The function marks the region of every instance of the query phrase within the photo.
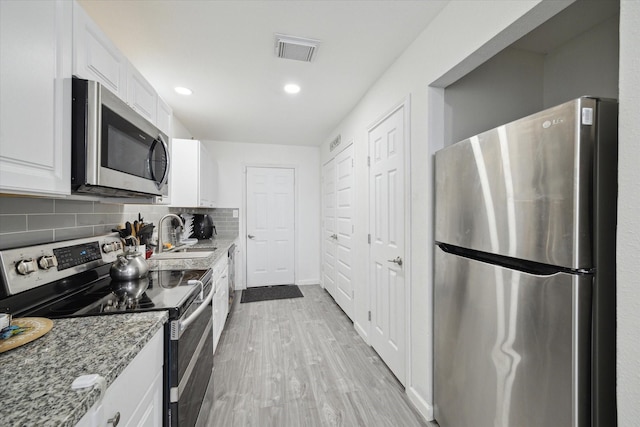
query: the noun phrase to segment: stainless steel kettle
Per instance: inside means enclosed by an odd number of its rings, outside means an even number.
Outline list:
[[[118,255],[117,261],[113,263],[110,269],[110,275],[113,280],[133,280],[142,278],[147,276],[149,269],[148,265],[143,255],[135,250]]]

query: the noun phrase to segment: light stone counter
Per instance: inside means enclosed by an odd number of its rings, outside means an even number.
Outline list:
[[[207,269],[212,267],[220,258],[227,257],[229,247],[236,241],[238,236],[217,236],[213,239],[199,240],[196,244],[189,246],[189,250],[207,251],[211,251],[212,255],[208,257],[190,258],[184,253],[179,252],[181,257],[179,258],[156,259],[152,256],[147,262],[151,270],[172,270],[195,269]]]
[[[39,339],[7,352],[0,354],[0,418],[2,426],[74,426],[99,398],[100,391],[96,388],[77,391],[71,389],[72,381],[80,375],[97,374],[105,378],[109,387],[168,319],[166,310],[142,313],[109,315],[55,320],[52,330]]]

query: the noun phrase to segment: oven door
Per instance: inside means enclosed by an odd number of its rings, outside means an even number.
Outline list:
[[[72,138],[73,142],[73,167],[72,180],[76,191],[106,194],[113,193],[114,196],[126,196],[126,193],[159,196],[168,194],[168,184],[170,155],[167,143],[168,137],[116,96],[96,82],[74,79],[73,120]]]
[[[192,304],[181,319],[171,322],[171,338],[169,342],[169,380],[170,384],[169,395],[169,408],[166,426],[190,427],[195,425],[211,376],[213,368],[213,334],[212,299],[214,291],[211,280],[204,285],[204,292],[207,296],[204,301]]]

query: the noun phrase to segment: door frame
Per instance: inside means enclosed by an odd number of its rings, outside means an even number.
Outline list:
[[[411,243],[411,175],[411,124],[410,120],[411,116],[411,97],[409,93],[405,98],[381,115],[367,127],[366,141],[368,157],[372,156],[369,136],[372,130],[396,112],[403,108],[404,146],[403,145],[404,154],[404,262],[406,267],[405,271],[405,317],[404,321],[405,345],[405,391],[411,386],[411,303],[412,291],[411,268],[412,264]],[[368,234],[371,235],[372,217],[370,208],[371,180],[371,169],[368,165],[367,176],[367,200]],[[368,244],[367,261],[367,284],[372,284],[371,269],[371,244]],[[364,340],[371,345],[368,335],[371,328],[371,321],[367,321],[367,331],[359,331],[361,336],[365,332]],[[373,309],[373,292],[367,287],[369,292],[368,299],[369,310]]]
[[[299,179],[298,170],[299,166],[295,164],[270,164],[251,163],[241,162],[242,174],[242,201],[241,206],[242,214],[240,218],[239,231],[239,244],[241,249],[244,271],[244,280],[240,287],[236,287],[236,289],[247,289],[247,272],[248,267],[247,260],[247,248],[246,244],[247,234],[247,168],[265,168],[292,169],[294,174],[294,240],[294,283],[298,286],[298,258],[297,249],[299,245],[298,239],[300,234],[298,228],[300,222],[298,216],[300,211],[298,204],[300,199],[299,190]]]

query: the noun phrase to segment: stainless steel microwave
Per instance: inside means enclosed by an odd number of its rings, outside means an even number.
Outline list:
[[[72,82],[72,171],[71,184],[73,192],[114,197],[148,197],[168,195],[168,184],[170,160],[170,153],[167,143],[168,137],[123,101],[97,82],[74,78]]]

